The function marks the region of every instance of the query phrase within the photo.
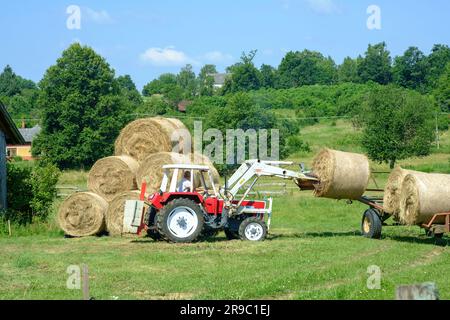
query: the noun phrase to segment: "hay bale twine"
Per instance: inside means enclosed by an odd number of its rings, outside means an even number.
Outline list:
[[[178,146],[179,141],[173,142],[171,140],[172,134],[178,129],[187,129],[179,120],[162,118],[146,118],[136,120],[130,123],[124,128],[121,131],[115,143],[115,155],[129,155],[141,163],[149,154],[160,152],[171,152],[176,146],[182,152],[183,143]]]
[[[446,174],[429,174],[421,173],[419,174],[411,173],[405,176],[401,189],[400,212],[400,221],[405,224],[410,225],[419,225],[430,221],[434,214],[441,213],[450,212],[450,175]],[[439,223],[443,222],[443,218],[435,221]]]
[[[105,216],[108,206],[107,201],[95,193],[87,192],[79,192],[73,194],[66,199],[61,205],[58,212],[58,221],[60,228],[68,235],[78,237],[97,235],[105,230]]]
[[[125,203],[128,200],[140,200],[140,191],[135,190],[122,193],[118,195],[111,201],[109,203],[108,209],[106,213],[106,228],[110,236],[118,236],[122,235],[123,223]],[[148,190],[148,194],[146,194],[146,198],[149,194],[154,193],[154,190]],[[146,204],[145,206],[146,210],[148,207]]]
[[[370,168],[368,158],[364,155],[339,151],[329,149],[325,149],[320,152],[313,161],[313,172],[320,180],[320,184],[315,185],[315,196],[336,199],[357,199],[361,197],[366,190],[370,176]]]
[[[113,156],[104,158],[97,161],[89,172],[88,181],[88,189],[98,194],[108,201],[110,201],[117,195],[125,191],[133,190],[137,188],[136,181],[136,173],[139,167],[138,161],[128,156]]]
[[[413,173],[419,175],[424,173],[416,171],[403,169],[400,167],[396,167],[391,173],[388,178],[384,193],[383,202],[383,206],[386,212],[390,213],[397,219],[399,218],[400,210],[400,201],[401,197],[402,185],[404,180],[407,175]]]
[[[138,183],[138,188],[141,188],[141,181],[147,181],[147,188],[154,190],[159,190],[163,176],[163,171],[162,166],[168,164],[190,164],[190,158],[182,154],[167,152],[159,152],[157,153],[151,154],[147,157],[142,162],[137,171],[136,176],[136,180]]]

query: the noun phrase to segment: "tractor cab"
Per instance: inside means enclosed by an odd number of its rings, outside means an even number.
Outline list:
[[[218,196],[217,190],[210,170],[208,166],[187,164],[172,164],[163,166],[163,177],[160,188],[160,193],[190,193],[192,194],[196,192],[206,196]],[[180,190],[180,185],[187,175],[190,180],[188,184],[191,188]]]

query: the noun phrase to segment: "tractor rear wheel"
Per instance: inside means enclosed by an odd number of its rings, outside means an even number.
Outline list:
[[[267,234],[267,227],[266,223],[262,220],[258,218],[253,217],[249,217],[242,222],[239,227],[239,235],[242,240],[251,241],[262,241],[266,238]]]
[[[178,198],[166,204],[157,214],[157,229],[162,238],[170,242],[183,243],[195,242],[201,237],[204,226],[204,213],[202,208],[195,202],[189,199],[183,198]]]
[[[361,231],[363,236],[367,238],[378,239],[382,238],[381,237],[382,227],[382,223],[380,218],[378,214],[375,209],[370,208],[365,211],[362,218],[361,227]]]

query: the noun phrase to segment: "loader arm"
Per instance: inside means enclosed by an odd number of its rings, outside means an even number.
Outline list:
[[[254,179],[245,192],[243,197],[240,202],[246,197],[256,183],[259,177],[264,176],[279,177],[277,178],[294,180],[297,185],[303,184],[304,185],[312,185],[318,182],[317,178],[304,172],[298,172],[279,167],[282,165],[292,165],[294,162],[276,161],[246,160],[230,178],[226,186],[227,194],[230,194],[234,198],[245,184],[252,179]]]

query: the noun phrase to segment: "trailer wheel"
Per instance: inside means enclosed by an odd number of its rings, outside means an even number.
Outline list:
[[[262,241],[266,238],[267,234],[267,227],[266,223],[262,220],[254,217],[251,217],[246,219],[240,224],[239,229],[239,235],[242,240],[251,241]]]
[[[381,238],[382,224],[381,220],[378,214],[375,209],[370,208],[365,211],[362,218],[361,227],[361,231],[363,236],[367,238],[377,239]]]
[[[204,222],[203,209],[195,202],[189,199],[181,198],[172,201],[165,205],[157,214],[157,229],[162,238],[170,242],[183,243],[195,242],[201,237],[204,226]]]

